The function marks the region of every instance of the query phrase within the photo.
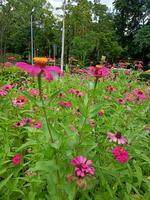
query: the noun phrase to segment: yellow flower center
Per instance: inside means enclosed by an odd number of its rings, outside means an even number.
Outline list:
[[[35,64],[38,65],[42,66],[42,67],[46,66],[46,65],[48,61],[49,60],[45,57],[34,57],[34,59],[33,59]]]

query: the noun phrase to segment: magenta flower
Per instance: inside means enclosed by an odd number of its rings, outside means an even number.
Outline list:
[[[66,108],[71,108],[72,107],[72,103],[67,101],[61,101],[60,100],[59,105]]]
[[[36,65],[31,65],[23,62],[20,62],[16,63],[16,66],[26,72],[33,76],[38,76],[39,74],[43,74],[42,75],[46,80],[50,81],[63,74],[61,71],[61,69],[57,66],[47,66],[43,67],[39,65],[35,64]]]
[[[22,160],[23,156],[20,154],[15,154],[17,155],[13,156],[11,160],[13,165],[15,166],[20,164]]]
[[[116,147],[115,147],[112,152],[116,160],[121,163],[125,163],[128,162],[129,158],[127,150],[122,147],[118,147],[120,146]]]
[[[3,85],[2,88],[2,90],[7,91],[11,90],[13,87],[13,85]]]
[[[104,67],[100,68],[94,67],[92,66],[88,69],[90,70],[84,70],[84,72],[91,76],[99,78],[101,77],[104,78],[109,76],[110,74],[110,70],[109,69]]]
[[[116,133],[108,132],[107,135],[107,139],[111,142],[117,142],[119,144],[127,144],[128,142],[126,138],[121,135],[121,133]]]
[[[7,94],[7,92],[3,90],[0,90],[0,97],[6,96]]]
[[[81,177],[82,178],[89,174],[90,175],[94,175],[95,171],[93,167],[89,166],[94,163],[93,162],[92,160],[88,160],[84,157],[82,156],[78,156],[76,157],[72,160],[71,159],[71,163],[70,161],[71,165],[75,166],[75,174],[77,177]]]

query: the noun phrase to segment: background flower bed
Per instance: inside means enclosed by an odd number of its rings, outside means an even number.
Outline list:
[[[54,141],[51,142],[42,109],[41,102],[39,96],[33,96],[30,91],[37,88],[36,79],[33,79],[24,73],[18,72],[10,79],[6,78],[1,74],[1,88],[6,84],[11,84],[15,86],[5,95],[0,97],[0,139],[1,149],[0,154],[1,158],[0,163],[0,177],[1,181],[0,186],[0,199],[37,199],[42,200],[46,199],[61,200],[85,199],[102,200],[139,199],[148,200],[150,195],[150,177],[149,170],[150,166],[149,149],[149,125],[150,108],[149,93],[150,89],[145,83],[139,82],[136,78],[137,74],[131,73],[127,75],[124,72],[120,72],[111,78],[105,79],[101,79],[94,90],[93,78],[81,75],[71,75],[67,72],[63,78],[50,82],[44,81],[43,90],[43,95]],[[92,165],[95,170],[95,175],[87,175],[83,178],[72,179],[69,175],[74,174],[74,168],[69,162],[79,154],[93,161]],[[112,151],[115,146],[122,146],[128,151],[129,157],[129,161],[123,164],[118,162],[113,156]],[[120,145],[109,141],[107,137],[108,132],[119,132],[128,140],[128,144]],[[125,93],[130,93],[135,90],[142,90],[144,94],[147,98],[143,100],[139,98],[133,101],[126,101],[123,103],[118,99],[125,99]],[[14,99],[24,95],[28,99],[22,107],[15,107],[12,103]],[[33,119],[31,125],[27,124],[24,126],[16,127],[16,123],[27,118]],[[81,91],[84,96],[79,97],[68,92],[71,88]],[[59,102],[63,101],[71,103],[68,109]],[[14,155],[21,155],[18,165],[14,159]],[[38,128],[34,126],[36,122],[40,122],[42,127]],[[109,90],[110,86],[116,89],[114,91]],[[24,81],[20,81],[20,73]]]

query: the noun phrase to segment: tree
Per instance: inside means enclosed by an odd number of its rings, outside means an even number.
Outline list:
[[[116,0],[114,1],[115,11],[115,22],[117,33],[119,37],[119,40],[122,46],[127,49],[128,53],[128,56],[135,56],[134,43],[134,38],[139,29],[140,29],[144,26],[149,23],[150,17],[149,12],[150,14],[150,11],[149,0]]]

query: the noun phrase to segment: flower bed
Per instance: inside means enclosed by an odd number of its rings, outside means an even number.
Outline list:
[[[150,177],[149,170],[150,166],[149,149],[150,126],[149,122],[150,110],[150,87],[145,83],[137,81],[135,72],[128,73],[122,72],[113,73],[112,71],[92,68],[89,70],[82,71],[78,74],[65,73],[64,77],[57,67],[50,68],[45,66],[47,61],[42,60],[42,67],[39,59],[36,61],[37,68],[18,63],[17,66],[26,72],[34,76],[34,79],[27,76],[23,71],[22,77],[28,77],[26,83],[23,79],[18,85],[19,73],[11,79],[6,79],[1,72],[0,93],[0,141],[1,149],[0,154],[1,158],[0,183],[0,199],[9,199],[14,200],[18,199],[41,200],[49,199],[56,200],[84,200],[88,199],[95,200],[114,200],[139,199],[148,200],[150,193]]]

